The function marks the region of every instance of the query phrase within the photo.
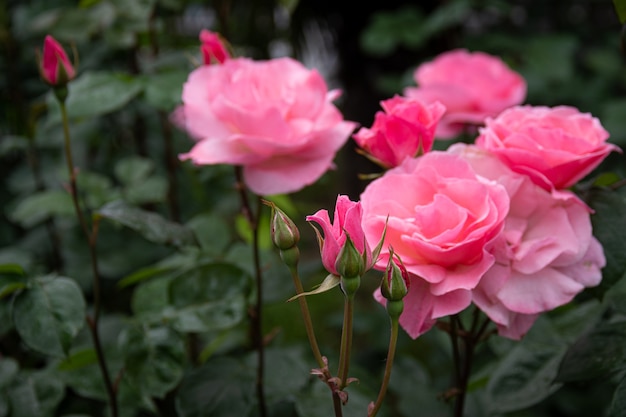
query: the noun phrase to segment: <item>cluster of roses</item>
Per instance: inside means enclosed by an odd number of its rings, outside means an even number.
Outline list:
[[[417,88],[406,88],[404,95],[385,100],[371,128],[362,128],[352,136],[364,154],[387,170],[365,188],[358,203],[339,196],[333,223],[324,209],[306,219],[320,224],[324,233],[323,263],[334,274],[336,257],[349,234],[360,252],[367,255],[386,232],[381,254],[370,263],[383,271],[395,252],[408,272],[409,290],[399,324],[414,338],[430,329],[438,318],[458,313],[474,303],[495,322],[501,335],[518,340],[527,332],[538,315],[571,301],[583,288],[599,284],[605,260],[601,244],[592,236],[589,207],[568,189],[592,171],[612,151],[620,149],[606,142],[608,135],[597,119],[570,106],[547,107],[520,105],[526,97],[526,81],[495,56],[458,50],[445,53],[415,70]],[[256,61],[246,58],[233,58],[218,35],[204,30],[200,36],[204,65],[193,70],[183,88],[182,105],[173,113],[173,120],[197,141],[191,150],[180,158],[198,164],[228,164],[242,166],[247,187],[260,196],[297,191],[319,179],[333,164],[334,156],[355,130],[356,124],[345,120],[333,103],[340,93],[328,90],[320,74],[289,58]],[[75,75],[61,47],[50,42],[41,70],[49,82]],[[454,144],[445,151],[431,151],[435,138],[450,138],[478,127],[475,144]],[[375,297],[384,302],[379,292]]]
[[[333,223],[325,209],[306,219],[321,225],[325,238],[321,256],[327,269],[334,274],[336,258],[348,234],[362,253],[370,253],[386,230],[385,242],[379,257],[371,262],[382,271],[389,263],[392,250],[407,269],[410,283],[400,324],[414,338],[430,329],[438,318],[458,313],[474,303],[496,323],[500,334],[517,340],[527,332],[538,315],[571,301],[583,288],[599,284],[605,260],[601,246],[592,234],[589,208],[569,188],[592,171],[611,151],[620,149],[606,142],[608,135],[597,119],[572,107],[520,106],[526,95],[526,81],[496,57],[456,49],[420,66],[415,73],[418,86],[381,103],[384,111],[376,114],[372,128],[362,128],[352,136],[364,154],[387,170],[367,186],[358,203],[339,196]],[[328,90],[320,74],[289,58],[260,61],[230,57],[217,35],[204,32],[201,36],[205,65],[193,70],[184,86],[181,105],[175,119],[197,142],[190,152],[180,157],[198,164],[229,164],[243,166],[245,184],[259,195],[294,192],[313,182],[331,167],[333,159],[355,128],[355,123],[345,121],[332,102],[339,94]],[[434,138],[449,138],[478,125],[478,136],[474,145],[454,144],[445,151],[431,151]],[[385,303],[379,292],[375,298]]]

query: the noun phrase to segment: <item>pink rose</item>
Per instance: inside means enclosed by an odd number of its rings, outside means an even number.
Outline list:
[[[65,84],[76,76],[76,72],[65,51],[61,45],[50,35],[47,35],[44,40],[43,52],[43,56],[40,63],[40,70],[42,78],[49,84],[53,86]]]
[[[437,318],[460,312],[471,303],[471,290],[475,288],[483,275],[495,263],[490,251],[492,242],[501,231],[509,206],[509,199],[505,189],[501,185],[478,176],[469,164],[459,156],[439,151],[432,151],[416,159],[407,159],[400,165],[369,184],[361,196],[361,203],[363,207],[363,228],[370,244],[381,236],[388,216],[386,236],[381,255],[375,267],[383,271],[389,260],[389,246],[401,258],[411,277],[410,291],[404,300],[405,308],[399,322],[413,339],[428,330]],[[376,298],[382,300],[378,292]]]
[[[323,265],[330,274],[338,275],[336,264],[341,250],[346,243],[349,237],[357,251],[364,258],[364,270],[370,270],[373,264],[371,248],[365,238],[361,223],[362,219],[362,208],[360,202],[354,202],[344,195],[339,195],[336,202],[333,222],[331,223],[327,210],[320,210],[314,214],[306,217],[307,221],[316,223],[322,228],[323,238],[317,230]]]
[[[472,165],[478,173],[503,185],[509,194],[511,203],[504,229],[494,246],[496,262],[487,272],[473,292],[473,302],[498,325],[500,335],[519,340],[530,328],[538,315],[567,303],[586,287],[597,285],[601,279],[601,268],[606,264],[601,245],[592,235],[589,209],[570,191],[561,191],[556,195],[536,185],[527,176],[514,173],[494,156],[473,146],[455,144],[448,151],[460,155]]]
[[[476,141],[476,145],[493,153],[514,171],[528,175],[537,184],[547,190],[554,188],[559,189],[570,187],[589,173],[612,151],[619,150],[617,146],[607,143],[608,133],[601,125],[598,119],[587,113],[581,113],[576,108],[567,106],[548,107],[538,106],[517,106],[505,111],[493,119],[487,119],[486,127],[480,129],[480,134]]]
[[[353,137],[356,142],[368,155],[373,161],[386,168],[396,167],[406,158],[430,151],[433,144],[435,130],[438,122],[445,111],[445,107],[441,103],[437,102],[426,104],[416,99],[410,99],[397,96],[381,102],[384,112],[376,112],[374,124],[371,129],[361,128]]]
[[[413,75],[419,87],[410,87],[405,89],[405,96],[415,97],[427,102],[439,101],[447,108],[437,128],[436,137],[444,139],[453,137],[461,133],[465,124],[483,124],[486,117],[495,116],[508,107],[522,103],[526,95],[526,82],[519,74],[513,71],[500,59],[482,52],[469,52],[465,50],[453,50],[440,55],[432,61],[420,65]]]
[[[283,58],[265,61],[254,61],[244,58],[228,59],[221,65],[202,66],[192,72],[184,86],[182,96],[183,103],[175,118],[197,142],[190,152],[180,155],[183,160],[191,159],[197,165],[216,164],[242,165],[245,183],[255,193],[261,195],[295,192],[314,182],[331,167],[336,152],[344,144],[355,127],[355,123],[345,121],[332,102],[339,94],[335,91],[328,92],[324,81],[317,71],[309,70],[293,59]]]
[[[199,38],[201,42],[201,47],[200,47],[205,65],[211,65],[215,60],[220,64],[230,58],[230,56],[220,36],[216,33],[203,29],[200,33]]]

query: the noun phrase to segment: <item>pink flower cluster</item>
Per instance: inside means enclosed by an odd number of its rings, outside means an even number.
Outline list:
[[[572,107],[521,106],[526,90],[525,80],[497,58],[484,53],[459,50],[444,54],[416,69],[417,88],[406,89],[406,97],[397,96],[383,102],[371,128],[361,128],[353,137],[365,155],[388,170],[366,187],[358,203],[339,195],[333,223],[325,209],[306,218],[321,227],[320,244],[323,264],[330,273],[337,274],[337,258],[349,241],[367,269],[373,266],[384,271],[398,256],[410,280],[400,323],[412,338],[424,333],[441,317],[458,313],[474,303],[496,323],[502,336],[520,339],[540,314],[571,301],[582,289],[599,284],[605,260],[601,246],[591,233],[590,210],[569,188],[596,168],[609,153],[620,149],[606,142],[608,135],[597,119]],[[201,36],[205,65],[193,70],[184,86],[181,107],[176,113],[176,121],[197,141],[190,151],[180,156],[197,164],[228,164],[242,166],[246,185],[257,194],[292,193],[315,181],[332,166],[333,157],[354,131],[355,123],[345,121],[332,102],[338,92],[328,91],[322,76],[289,58],[260,61],[229,57],[218,36],[204,31]],[[451,137],[468,124],[481,126],[474,145],[455,144],[446,151],[431,151],[435,137]],[[385,300],[379,292],[375,296],[383,304]],[[378,245],[385,230],[384,245]]]
[[[438,126],[447,132],[456,122],[482,124],[475,145],[454,144],[446,152],[434,151],[417,158],[410,151],[395,160],[394,167],[369,184],[361,196],[364,229],[370,243],[378,240],[387,221],[387,238],[375,267],[383,271],[388,261],[390,246],[401,257],[411,277],[411,284],[400,323],[413,338],[429,330],[438,318],[457,313],[474,303],[496,323],[501,335],[515,339],[521,338],[539,315],[571,301],[582,289],[599,284],[605,260],[601,246],[592,234],[589,208],[568,188],[594,170],[610,152],[620,148],[606,142],[608,134],[597,119],[572,107],[518,106],[525,93],[525,82],[495,58],[482,53],[470,54],[464,51],[453,51],[418,69],[417,73],[422,87],[411,91],[412,100],[447,106]],[[376,122],[373,127],[389,137],[395,133]],[[382,159],[376,152],[383,147],[365,143],[369,152]],[[400,134],[392,140],[385,139],[385,146],[403,142]],[[425,137],[422,149],[427,150],[432,137]],[[424,126],[423,119],[410,119],[415,125]],[[476,110],[471,117],[467,111],[470,107]],[[384,304],[384,300],[378,292],[375,297]],[[410,144],[414,136],[404,134]],[[457,110],[469,103],[463,113]],[[364,143],[356,136],[357,143]]]

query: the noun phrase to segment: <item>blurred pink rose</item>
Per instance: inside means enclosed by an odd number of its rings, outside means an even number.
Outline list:
[[[435,130],[439,120],[445,111],[445,107],[441,103],[437,102],[426,104],[416,99],[410,99],[397,96],[381,102],[384,112],[377,112],[371,129],[361,128],[353,137],[357,144],[367,153],[369,157],[383,167],[388,168],[398,166],[406,157],[413,157],[431,150],[433,143]]]
[[[336,202],[333,222],[330,221],[329,215],[327,210],[320,210],[314,214],[306,217],[307,221],[317,223],[322,229],[323,233],[323,237],[318,233],[318,237],[323,264],[327,271],[335,275],[339,275],[337,271],[336,264],[339,253],[349,237],[356,249],[364,258],[364,269],[367,270],[371,268],[373,263],[372,258],[372,252],[370,246],[366,240],[361,224],[362,218],[362,208],[360,202],[354,202],[344,195],[339,195]]]
[[[598,119],[587,113],[581,113],[576,108],[567,106],[548,107],[538,106],[516,106],[505,111],[493,119],[487,119],[486,127],[480,129],[480,134],[476,141],[476,145],[493,153],[514,171],[528,175],[535,183],[548,190],[553,188],[560,189],[570,187],[589,173],[612,151],[620,149],[616,146],[606,142],[609,134],[601,125]]]
[[[50,85],[63,85],[74,78],[76,77],[76,72],[65,51],[61,45],[50,35],[47,35],[44,40],[43,52],[43,56],[40,63],[40,71],[43,79]]]
[[[473,292],[473,300],[498,326],[500,335],[518,340],[529,330],[539,313],[546,312],[569,302],[584,288],[597,285],[601,279],[601,268],[606,264],[601,245],[592,235],[589,209],[570,191],[560,191],[556,196],[533,183],[527,176],[513,172],[489,152],[471,146],[455,144],[448,151],[460,155],[472,165],[478,173],[503,185],[510,196],[511,204],[503,232],[494,245],[496,262],[487,272]]]
[[[460,312],[471,303],[471,290],[475,288],[483,275],[494,264],[494,257],[490,253],[490,245],[502,229],[509,206],[509,199],[505,189],[501,185],[478,176],[469,164],[459,156],[439,151],[433,151],[415,159],[406,159],[402,164],[370,183],[361,196],[361,203],[363,207],[363,228],[370,244],[381,236],[388,215],[386,239],[376,266],[383,271],[389,260],[389,245],[399,255],[411,277],[410,291],[404,300],[405,307],[399,322],[413,339],[428,330],[437,318]],[[381,302],[381,296],[379,292],[375,296]]]
[[[347,140],[355,127],[355,123],[346,121],[332,102],[339,94],[335,91],[328,92],[324,81],[317,71],[307,69],[298,62],[289,58],[283,58],[266,61],[254,61],[243,58],[228,59],[221,65],[202,66],[192,72],[184,86],[182,95],[183,105],[175,112],[174,120],[198,141],[191,151],[179,156],[184,160],[190,159],[196,164],[229,164],[242,166],[245,183],[255,194],[264,195],[294,192],[314,182],[332,166],[335,153]]]
[[[215,61],[221,64],[231,57],[219,35],[219,34],[204,29],[199,33],[199,38],[201,42],[200,48],[203,56],[204,65],[211,65]]]
[[[436,137],[444,139],[451,138],[461,133],[466,124],[482,125],[486,117],[495,116],[505,109],[522,103],[526,96],[526,82],[519,74],[513,71],[499,58],[482,52],[470,52],[460,49],[440,54],[432,61],[420,65],[413,75],[419,87],[406,87],[404,94],[409,97],[415,97],[426,102],[440,101],[447,109],[437,128]]]

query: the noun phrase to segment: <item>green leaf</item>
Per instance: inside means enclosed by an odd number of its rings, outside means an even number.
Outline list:
[[[189,74],[188,71],[175,70],[158,74],[145,75],[142,81],[144,86],[145,96],[146,102],[155,108],[162,111],[171,112],[181,101],[182,88]]]
[[[394,395],[397,399],[397,408],[403,415],[408,416],[412,415],[418,407],[422,415],[430,417],[448,417],[450,413],[449,407],[438,398],[438,393],[428,372],[421,364],[414,359],[406,356],[399,356],[394,363],[389,387],[390,395]]]
[[[465,1],[454,1],[445,3],[437,9],[434,13],[430,14],[422,29],[427,34],[425,38],[435,35],[455,25],[461,24],[467,19],[468,15],[472,12],[472,8],[469,2]]]
[[[133,293],[131,301],[131,306],[134,313],[138,318],[155,319],[159,322],[166,308],[170,305],[169,300],[169,288],[173,277],[169,276],[162,276],[141,284],[137,287]]]
[[[626,369],[626,322],[622,321],[614,323],[601,323],[577,340],[565,355],[559,369],[556,381],[563,382],[581,381],[607,376],[614,372]]]
[[[164,202],[166,199],[168,187],[167,181],[164,177],[154,176],[144,180],[143,182],[130,184],[124,190],[124,198],[131,204],[138,205],[152,203]]]
[[[310,379],[310,371],[316,364],[312,356],[308,355],[304,355],[302,349],[290,348],[270,348],[265,351],[266,357],[266,363],[272,364],[266,368],[265,382],[266,386],[265,392],[269,403],[273,402],[277,403],[296,394],[307,385]],[[257,360],[256,354],[249,357],[251,362],[250,366],[254,368]],[[307,361],[305,357],[311,358]]]
[[[24,271],[20,265],[16,264],[0,264],[0,299],[1,299],[9,295],[26,287],[26,282],[23,277]]]
[[[25,275],[25,272],[21,265],[17,264],[0,264],[0,274],[21,275],[21,276]]]
[[[8,357],[6,357],[0,360],[0,390],[10,386],[17,375],[19,370],[19,365],[15,359]]]
[[[189,245],[189,246],[196,245],[195,238],[192,231],[184,226],[167,220],[160,215],[156,213],[129,206],[125,203],[121,201],[114,201],[101,208],[97,213],[101,216],[116,221],[136,231],[148,240],[156,243],[172,245],[178,247]]]
[[[82,171],[77,176],[77,185],[80,192],[84,197],[85,205],[90,208],[96,208],[101,206],[106,203],[119,198],[119,194],[118,190],[114,188],[111,179],[108,177],[94,172]]]
[[[121,159],[117,162],[114,169],[115,176],[124,185],[134,184],[143,182],[154,170],[154,163],[151,159],[138,156],[132,156]]]
[[[49,218],[56,216],[74,216],[74,209],[71,197],[68,192],[61,190],[47,190],[44,191],[32,193],[17,205],[13,212],[9,213],[9,218],[24,227],[29,228]]]
[[[17,380],[9,389],[9,395],[12,413],[10,417],[51,417],[56,408],[63,398],[65,391],[65,387],[62,381],[58,378],[46,371],[38,371],[24,375],[20,375]]]
[[[78,369],[97,363],[97,355],[95,349],[91,348],[86,348],[74,352],[62,361],[57,365],[57,369],[61,371],[70,371]]]
[[[14,324],[22,340],[31,348],[47,355],[63,357],[68,354],[73,339],[78,333],[85,323],[86,305],[80,288],[73,280],[63,277],[44,277],[34,281],[28,289],[19,293],[14,302],[13,312]]]
[[[71,366],[65,361],[57,361],[57,368],[60,379],[80,396],[101,401],[107,401],[107,395],[100,370],[97,362],[89,363],[89,349],[93,349],[93,345],[89,330],[85,328],[77,338],[75,343],[76,347],[69,356],[78,355],[76,359],[83,366]],[[99,335],[109,371],[112,378],[117,378],[123,367],[123,357],[118,344],[119,335],[126,329],[126,321],[120,317],[112,315],[102,315],[99,321]],[[120,384],[120,396],[125,395],[122,391],[124,384]],[[61,364],[68,364],[60,369],[58,369]]]
[[[254,391],[255,371],[245,361],[229,356],[214,358],[203,366],[193,371],[184,378],[176,396],[176,409],[179,417],[225,417],[250,415],[255,402]]]
[[[520,343],[498,365],[487,385],[488,402],[493,412],[508,412],[523,409],[536,404],[550,395],[560,388],[561,384],[553,382],[557,373],[560,362],[565,350],[562,346],[551,344],[527,343]]]
[[[27,150],[29,142],[28,137],[9,135],[3,135],[2,141],[0,141],[0,156],[5,156],[12,152],[23,152]]]
[[[92,71],[85,72],[74,80],[68,86],[69,92],[66,104],[69,119],[83,119],[96,117],[122,109],[125,105],[142,91],[142,84],[126,74],[101,71],[101,72]],[[50,102],[50,114],[48,123],[61,123],[59,107]],[[54,100],[50,96],[50,101]]]
[[[127,329],[120,337],[120,346],[125,355],[125,375],[134,386],[143,394],[147,396],[162,398],[179,383],[183,375],[183,367],[185,360],[185,345],[183,339],[176,333],[166,327],[149,328],[139,325]]]
[[[602,282],[590,291],[595,294],[601,295],[609,288],[618,282],[626,273],[626,239],[626,234],[622,231],[626,230],[626,218],[623,214],[623,210],[626,205],[626,194],[624,190],[614,191],[606,189],[592,189],[586,201],[595,212],[591,219],[595,237],[599,240],[603,247],[607,263],[602,271],[603,275]]]
[[[620,22],[622,24],[626,23],[626,0],[613,0],[613,4],[618,17]]]
[[[360,45],[363,50],[373,56],[385,56],[391,54],[395,49],[398,43],[399,39],[397,32],[397,20],[393,13],[380,12],[373,15],[372,21],[361,34],[360,39]]]
[[[341,278],[338,276],[333,274],[329,274],[317,288],[311,291],[301,293],[296,295],[292,297],[286,301],[292,301],[302,296],[306,296],[310,295],[319,294],[328,291],[337,286],[341,282]]]
[[[0,277],[0,299],[1,299],[13,293],[23,289],[26,287],[26,283],[19,280],[12,279]]]
[[[613,395],[613,400],[609,408],[608,417],[622,417],[626,416],[626,378],[622,378],[617,387]]]
[[[221,254],[226,250],[232,239],[232,235],[229,227],[222,217],[216,214],[205,213],[196,216],[187,222],[186,226],[193,230],[197,240],[202,248],[209,251],[214,254]]]
[[[171,302],[175,310],[167,313],[166,317],[174,321],[173,325],[178,330],[184,332],[200,332],[223,329],[233,327],[245,318],[247,305],[247,299],[251,285],[251,277],[243,270],[233,265],[217,263],[206,265],[184,272],[172,281],[170,287]]]
[[[171,271],[187,270],[195,267],[201,263],[206,264],[204,253],[195,247],[183,247],[180,251],[175,253],[150,266],[138,270],[125,277],[118,283],[118,287],[123,288],[157,276],[160,276]]]

